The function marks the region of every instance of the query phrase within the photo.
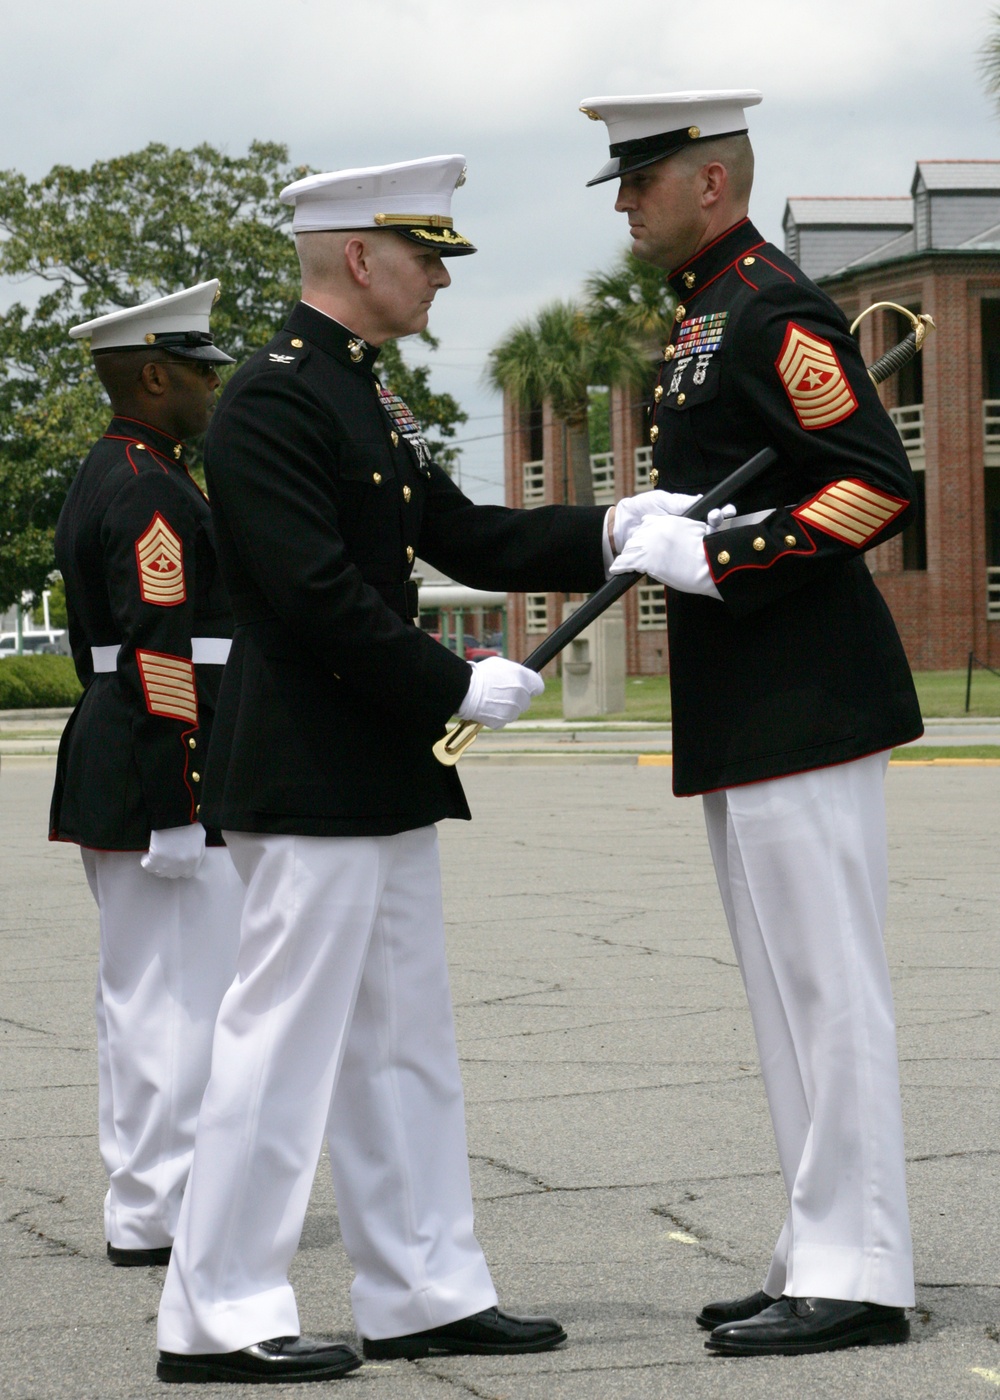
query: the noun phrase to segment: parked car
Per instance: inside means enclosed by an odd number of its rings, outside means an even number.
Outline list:
[[[22,632],[22,654],[55,653],[68,653],[68,648],[65,642],[66,634],[65,630]],[[17,632],[0,633],[0,659],[17,655]]]
[[[501,651],[495,647],[486,646],[477,638],[470,634],[464,634],[463,638],[464,648],[464,658],[468,661],[478,661],[488,657],[502,655]],[[439,630],[428,634],[436,641],[441,642],[442,638]]]

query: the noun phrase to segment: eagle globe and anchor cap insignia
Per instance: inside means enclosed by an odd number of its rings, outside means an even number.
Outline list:
[[[139,577],[140,594],[144,602],[167,607],[182,603],[187,599],[183,565],[183,548],[181,540],[158,510],[145,531],[136,542],[135,546]]]
[[[778,373],[802,428],[810,431],[833,426],[850,416],[858,406],[856,397],[847,379],[833,346],[828,341],[789,321],[781,351],[776,362]]]

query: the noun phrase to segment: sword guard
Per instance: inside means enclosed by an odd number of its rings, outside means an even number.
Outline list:
[[[454,766],[477,737],[483,726],[473,721],[461,721],[455,728],[434,744],[432,751],[436,759],[445,766]]]

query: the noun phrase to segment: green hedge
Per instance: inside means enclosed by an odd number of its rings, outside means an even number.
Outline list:
[[[71,657],[53,654],[41,654],[10,657],[0,660],[0,710],[6,710],[74,706],[82,692]]]

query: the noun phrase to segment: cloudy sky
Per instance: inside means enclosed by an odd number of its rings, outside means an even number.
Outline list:
[[[83,166],[158,141],[181,147],[207,141],[238,155],[255,138],[285,142],[291,159],[323,170],[461,151],[468,159],[469,179],[454,199],[455,224],[481,248],[477,256],[452,262],[454,285],[440,296],[431,321],[442,347],[432,358],[435,386],[455,393],[471,416],[464,430],[463,485],[478,500],[501,499],[500,402],[479,383],[486,352],[516,319],[530,314],[549,298],[573,296],[587,272],[608,263],[625,244],[624,218],[613,212],[614,185],[583,187],[605,158],[606,129],[576,111],[582,97],[718,87],[760,87],[765,103],[750,113],[759,174],[750,213],[765,234],[780,243],[784,200],[791,194],[907,194],[916,159],[1000,157],[1000,123],[982,90],[976,60],[994,6],[986,0],[754,0],[487,0],[177,0],[151,7],[127,0],[0,0],[0,117],[5,165],[39,178],[56,162]]]

